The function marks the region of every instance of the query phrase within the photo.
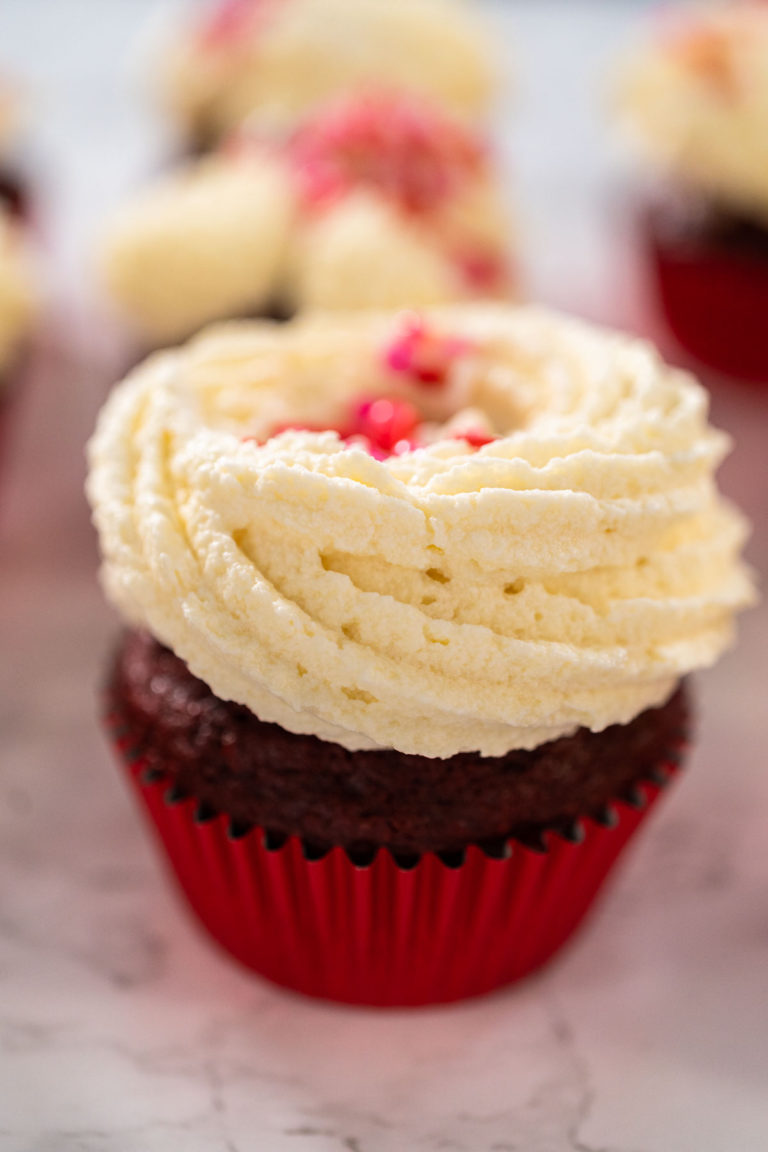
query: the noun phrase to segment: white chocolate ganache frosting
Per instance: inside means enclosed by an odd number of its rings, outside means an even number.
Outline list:
[[[768,224],[768,6],[761,0],[747,0],[741,3],[678,10],[661,19],[656,36],[626,60],[619,91],[622,119],[645,154],[684,183],[735,210],[755,215]]]
[[[157,343],[179,340],[207,322],[263,309],[272,296],[283,264],[294,217],[294,196],[284,169],[268,156],[232,158],[214,155],[166,176],[118,210],[106,229],[99,260],[105,284],[111,295],[144,336]]]
[[[286,133],[318,103],[339,95],[358,92],[372,85],[428,98],[450,111],[476,120],[487,111],[493,85],[488,48],[466,5],[458,0],[221,0],[197,21],[178,29],[160,61],[160,77],[165,101],[178,121],[205,139],[220,138],[251,116],[266,131]]]
[[[221,326],[179,350],[157,354],[132,374],[107,401],[91,443],[88,491],[101,541],[105,592],[125,617],[171,647],[218,696],[247,706],[261,719],[355,749],[386,747],[438,758],[469,750],[492,756],[537,745],[585,726],[596,731],[666,701],[683,675],[713,663],[732,641],[734,614],[753,600],[750,576],[740,559],[746,523],[717,493],[712,474],[728,449],[728,437],[707,425],[707,396],[690,375],[668,368],[647,344],[534,310],[487,304],[407,314],[319,317],[281,326],[266,322]]]
[[[267,141],[249,131],[233,139],[224,150],[169,175],[118,211],[105,229],[100,256],[104,280],[112,297],[140,333],[156,344],[177,341],[212,320],[263,312],[276,303],[291,310],[418,307],[449,301],[512,295],[508,216],[484,140],[478,132],[421,99],[370,91],[321,107],[284,141]]]

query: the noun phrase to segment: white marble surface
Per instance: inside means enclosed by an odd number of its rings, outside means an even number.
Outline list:
[[[113,624],[94,579],[95,552],[82,497],[82,444],[117,360],[109,332],[90,309],[78,262],[100,211],[149,163],[151,141],[120,64],[150,5],[136,0],[4,0],[0,7],[0,48],[41,93],[39,145],[50,194],[47,256],[55,281],[50,320],[21,404],[0,504],[0,1152],[581,1152],[764,1152],[768,1145],[768,778],[765,765],[768,611],[759,609],[745,621],[739,648],[700,684],[701,730],[690,770],[634,853],[589,928],[548,972],[518,988],[477,1003],[434,1011],[386,1014],[331,1008],[295,999],[242,973],[197,934],[171,893],[97,728],[94,696]],[[521,64],[519,125],[502,142],[516,171],[532,282],[543,297],[588,313],[643,326],[623,249],[612,164],[600,137],[592,69],[627,34],[638,4],[530,1],[495,11],[502,29],[515,27]],[[715,415],[736,435],[740,448],[724,469],[724,482],[756,520],[752,559],[765,571],[768,554],[768,397],[731,387],[715,394]]]

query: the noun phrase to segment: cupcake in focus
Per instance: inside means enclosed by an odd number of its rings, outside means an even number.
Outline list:
[[[508,219],[485,141],[477,131],[423,100],[392,93],[372,92],[328,104],[307,119],[281,143],[266,140],[252,128],[237,135],[218,153],[189,164],[125,206],[105,229],[101,254],[102,275],[111,295],[145,343],[151,346],[176,341],[216,319],[320,309],[417,307],[461,299],[512,295]]]
[[[638,148],[661,177],[662,192],[652,195],[643,217],[643,235],[654,292],[667,323],[678,343],[702,365],[741,380],[768,382],[768,336],[764,327],[768,306],[768,5],[749,0],[717,7],[674,10],[661,20],[654,39],[627,61],[621,88],[621,114]]]
[[[352,315],[224,326],[140,366],[108,399],[91,444],[88,489],[102,548],[104,589],[128,626],[111,667],[105,705],[114,740],[190,904],[212,935],[234,956],[271,979],[310,994],[359,1003],[417,1004],[478,994],[526,974],[553,955],[580,921],[625,844],[675,772],[689,730],[685,677],[715,661],[733,640],[733,615],[752,600],[751,578],[739,558],[746,524],[712,484],[728,438],[707,425],[707,396],[689,375],[669,369],[647,345],[540,312],[488,304],[414,313]]]
[[[285,136],[318,104],[344,94],[358,93],[373,85],[427,98],[456,115],[478,120],[487,110],[493,85],[485,40],[464,5],[453,0],[222,0],[199,18],[179,27],[164,49],[159,78],[165,103],[194,150],[209,150],[250,117],[261,133]]]

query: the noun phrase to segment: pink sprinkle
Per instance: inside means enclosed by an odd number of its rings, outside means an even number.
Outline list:
[[[200,39],[207,48],[216,49],[232,47],[247,36],[257,24],[262,22],[275,0],[222,0],[202,25],[200,31]]]
[[[411,317],[406,321],[405,330],[385,351],[385,363],[390,370],[407,376],[417,383],[428,386],[445,385],[452,366],[456,359],[470,351],[472,346],[470,342],[462,338],[431,333],[422,319],[418,317]]]
[[[414,446],[413,435],[421,420],[418,410],[407,401],[396,399],[379,398],[361,403],[353,416],[353,432],[367,437],[373,446],[390,455],[396,450],[400,454]]]
[[[271,439],[287,431],[297,431],[320,432],[328,430],[324,427],[316,425],[311,425],[299,423],[286,422],[275,426],[270,432],[268,436],[262,438],[255,435],[246,435],[241,437],[241,442],[252,442],[258,445],[262,445],[266,443]]]
[[[349,421],[345,424],[334,428],[298,423],[285,423],[275,426],[264,440],[251,434],[242,437],[242,441],[263,444],[273,437],[287,431],[302,431],[318,433],[334,430],[350,447],[359,447],[378,460],[383,460],[394,454],[400,455],[418,446],[414,434],[420,422],[420,415],[416,408],[407,402],[398,399],[376,398],[361,402],[354,410]]]
[[[451,438],[453,439],[466,441],[472,448],[479,448],[495,441],[497,437],[493,435],[489,435],[482,429],[476,428],[474,429],[468,429],[453,434]]]
[[[419,429],[422,422],[418,409],[406,400],[389,397],[376,397],[361,402],[355,407],[347,424],[331,428],[327,426],[287,422],[277,425],[264,440],[254,435],[246,435],[241,438],[243,442],[253,442],[261,446],[273,437],[288,431],[303,431],[317,433],[334,430],[348,446],[360,448],[381,462],[393,455],[404,455],[420,446]],[[478,426],[454,433],[448,438],[464,441],[473,448],[479,448],[498,439]]]
[[[481,252],[459,254],[456,258],[456,263],[465,281],[477,292],[483,292],[498,293],[503,287],[508,278],[506,264],[502,257],[495,253]]]
[[[316,207],[332,202],[357,187],[372,187],[396,204],[404,213],[427,214],[452,197],[467,179],[479,173],[486,161],[482,142],[464,126],[418,100],[397,94],[379,93],[353,96],[324,108],[297,131],[288,147],[296,169],[305,206]]]

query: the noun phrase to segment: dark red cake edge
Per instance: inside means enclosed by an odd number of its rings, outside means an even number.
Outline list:
[[[606,830],[615,827],[620,819],[618,805],[622,804],[641,813],[649,804],[643,785],[650,785],[656,793],[663,792],[679,775],[688,744],[687,736],[681,734],[667,749],[653,768],[638,775],[629,786],[600,807],[566,823],[543,824],[536,829],[512,832],[506,836],[467,844],[461,849],[449,851],[399,852],[384,843],[361,852],[340,844],[319,845],[304,838],[241,822],[221,812],[205,801],[198,801],[193,818],[197,827],[223,818],[227,823],[227,836],[230,841],[237,841],[253,835],[260,836],[260,845],[269,853],[280,853],[292,842],[296,842],[305,861],[321,861],[339,848],[356,868],[370,868],[382,853],[388,855],[400,870],[413,870],[425,858],[433,856],[449,869],[461,869],[470,848],[478,849],[489,860],[505,860],[511,858],[517,845],[544,856],[549,850],[549,840],[555,836],[568,843],[578,846],[584,838],[584,823],[587,819]],[[142,789],[153,789],[167,780],[162,799],[166,809],[176,808],[196,798],[177,787],[166,772],[145,766],[145,753],[133,738],[130,725],[119,709],[104,707],[102,713],[107,733],[114,748]]]

